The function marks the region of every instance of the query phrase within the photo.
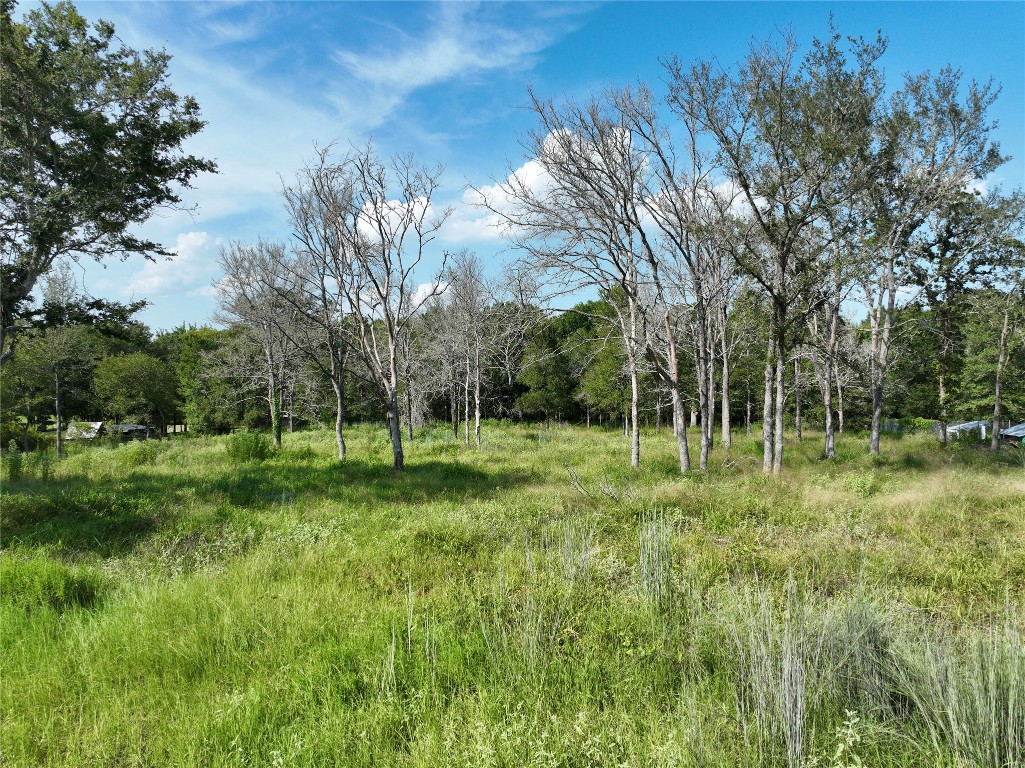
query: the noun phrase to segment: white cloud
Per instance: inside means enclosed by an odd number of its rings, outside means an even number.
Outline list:
[[[199,292],[208,284],[218,269],[214,249],[218,243],[205,232],[188,232],[178,236],[175,246],[171,249],[174,253],[173,258],[145,262],[141,269],[131,275],[120,290],[123,295],[144,297],[148,298],[185,291],[193,295],[207,295]]]
[[[550,176],[536,159],[530,159],[518,168],[510,172],[504,181],[467,189],[454,207],[454,212],[441,232],[442,240],[453,243],[478,242],[492,242],[502,240],[510,224],[501,214],[513,212],[517,202],[507,193],[507,186],[520,187],[538,195],[542,194],[550,181]]]
[[[417,286],[412,295],[412,306],[417,306],[423,303],[433,296],[443,293],[448,287],[446,283],[438,283],[433,282],[429,283],[422,283]]]
[[[529,30],[506,28],[483,21],[477,13],[478,6],[462,3],[442,3],[437,6],[437,16],[431,29],[415,36],[396,30],[397,40],[391,39],[387,48],[362,51],[340,50],[333,57],[345,70],[348,77],[331,98],[344,115],[355,108],[372,127],[382,122],[414,92],[422,88],[455,79],[467,78],[482,72],[530,67],[539,52],[550,45],[554,36],[551,30],[533,28]]]

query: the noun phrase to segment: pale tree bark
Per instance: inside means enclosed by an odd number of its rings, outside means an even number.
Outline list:
[[[718,323],[718,336],[720,344],[721,376],[721,436],[724,448],[728,451],[731,447],[731,413],[730,390],[730,350],[727,319],[728,319],[726,303],[724,301],[720,308]]]
[[[480,349],[478,345],[475,349],[474,374],[474,430],[476,446],[478,450],[481,448],[482,437],[481,436],[481,419],[482,415],[481,406],[481,368]]]
[[[994,406],[991,435],[991,447],[992,451],[998,451],[1000,447],[999,433],[1002,410],[1002,404],[1001,395],[1003,372],[1007,363],[1008,343],[1010,324],[1010,302],[1004,306],[1002,325],[998,343],[998,357],[995,372],[994,397]]]
[[[469,354],[467,351],[465,361],[465,366],[463,388],[463,394],[464,398],[463,405],[464,444],[469,446],[470,438],[470,422],[469,418],[470,400],[471,370]]]
[[[983,178],[1006,161],[990,138],[994,125],[986,114],[1000,92],[991,81],[981,86],[974,81],[964,89],[959,72],[947,66],[934,75],[928,73],[906,80],[904,87],[892,96],[877,121],[879,138],[870,160],[873,170],[864,205],[872,241],[878,244],[878,255],[864,284],[864,302],[870,306],[871,338],[870,385],[872,420],[869,442],[870,453],[878,455],[886,394],[886,378],[893,361],[899,312],[926,289],[911,258],[917,233],[934,213],[953,197],[961,194],[972,180]]]
[[[794,384],[795,406],[795,438],[798,443],[802,442],[802,415],[801,411],[802,405],[802,395],[801,360],[800,351],[794,359]]]
[[[762,419],[763,465],[763,472],[768,473],[772,472],[773,461],[774,430],[772,393],[775,347],[771,340],[767,348],[764,373],[764,395]]]
[[[431,205],[442,169],[420,166],[408,157],[395,156],[386,166],[378,158],[371,144],[347,156],[346,169],[354,193],[342,228],[352,260],[352,278],[346,288],[347,303],[360,355],[372,375],[387,406],[394,470],[404,470],[404,457],[398,400],[400,340],[411,320],[427,302],[442,292],[441,277],[445,264],[435,278],[414,295],[415,270],[421,263],[427,248],[452,210],[435,211]]]
[[[781,45],[753,46],[742,67],[727,73],[710,61],[688,66],[673,58],[667,64],[670,80],[670,105],[674,112],[692,119],[716,149],[721,170],[736,191],[726,210],[741,207],[745,213],[731,216],[741,245],[734,254],[738,267],[760,286],[772,304],[772,345],[766,371],[767,392],[775,383],[775,395],[766,397],[763,442],[763,470],[777,474],[782,470],[784,389],[782,375],[791,333],[818,304],[823,278],[822,245],[818,233],[830,212],[847,203],[857,189],[859,154],[867,142],[869,115],[881,89],[875,63],[885,46],[852,40],[850,55],[839,49],[840,35],[815,43],[806,58],[798,61],[794,37],[784,32]]]

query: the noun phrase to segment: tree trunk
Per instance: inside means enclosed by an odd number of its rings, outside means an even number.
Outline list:
[[[655,430],[656,434],[660,434],[662,423],[662,406],[661,393],[659,392],[656,397],[655,410]]]
[[[751,437],[751,422],[752,402],[750,386],[750,382],[748,382],[746,389],[746,403],[745,426],[746,436]]]
[[[413,402],[408,379],[408,375],[405,384],[405,398],[407,422],[407,433],[409,441],[413,441]]]
[[[707,319],[703,305],[699,300],[694,307],[695,316],[694,331],[695,335],[694,346],[695,369],[698,393],[698,410],[700,417],[699,470],[703,472],[707,470],[708,458],[710,448],[709,441],[711,427],[710,420],[710,405],[712,398],[712,393],[709,388],[711,377],[709,373],[710,369]],[[692,414],[692,425],[694,425],[694,419]]]
[[[894,259],[892,255],[887,262],[881,280],[880,298],[876,311],[869,314],[873,321],[871,339],[872,361],[871,389],[872,407],[872,419],[869,448],[871,454],[878,455],[880,451],[880,438],[885,399],[885,378],[889,363],[889,351],[896,306],[896,283]]]
[[[677,439],[680,469],[682,473],[690,472],[691,467],[688,441],[687,440],[685,406],[679,390],[678,381],[671,388],[674,433]]]
[[[466,375],[464,387],[464,441],[465,445],[469,445],[470,437],[469,417],[470,387],[471,372],[469,355],[467,354],[465,361],[465,375]]]
[[[940,433],[941,445],[946,446],[948,443],[948,417],[946,383],[945,378],[946,368],[945,361],[941,360],[940,365],[940,370],[938,378],[938,388],[940,424]]]
[[[795,373],[794,385],[795,391],[795,436],[798,443],[802,442],[801,401],[802,393],[800,371],[800,357],[795,357],[794,367]]]
[[[775,476],[779,476],[782,471],[783,449],[783,440],[784,434],[783,425],[785,405],[785,366],[783,340],[781,334],[777,341],[777,352],[775,370],[775,386],[774,445],[772,471]]]
[[[825,360],[822,372],[822,390],[825,419],[824,457],[829,458],[834,458],[836,454],[835,449],[835,426],[833,416],[833,402],[832,398],[833,380],[833,373],[835,369],[836,351],[838,337],[839,311],[839,302],[831,308]]]
[[[474,428],[476,444],[478,451],[481,447],[481,401],[480,403],[481,392],[480,351],[478,346],[475,351],[474,382]]]
[[[400,413],[397,389],[393,387],[389,394],[387,414],[389,425],[389,429],[393,452],[393,467],[395,471],[404,471],[404,456],[402,444],[402,439],[400,419]]]
[[[994,407],[991,440],[991,450],[998,451],[1000,447],[999,435],[1002,404],[1001,396],[1002,374],[1007,361],[1007,348],[1008,344],[1010,307],[1005,306],[1001,333],[998,344],[998,357],[996,369],[994,393]]]
[[[767,349],[764,373],[764,395],[762,428],[763,450],[763,472],[767,474],[772,471],[773,459],[773,427],[772,394],[773,368],[773,343],[770,339]]]
[[[280,405],[274,361],[269,347],[265,352],[268,368],[268,392],[267,392],[271,423],[272,434],[275,447],[281,448],[281,440]]]
[[[340,377],[336,377],[332,380],[332,384],[336,399],[335,437],[339,460],[344,460],[346,456],[346,445],[343,435],[344,413],[344,382]]]
[[[872,416],[869,448],[871,454],[876,455],[880,454],[880,440],[883,410],[883,383],[881,378],[877,379],[878,372],[874,372],[871,384],[872,406]]]
[[[728,451],[731,447],[731,406],[729,393],[730,381],[730,370],[726,332],[725,326],[722,331],[721,345],[721,434],[724,448]]]
[[[639,432],[639,390],[637,366],[633,355],[631,355],[630,365],[631,395],[630,413],[631,429],[631,468],[638,468],[640,455]]]
[[[453,372],[453,380],[450,385],[450,409],[453,432],[453,437],[457,439],[458,437],[459,418],[458,411],[458,401],[457,392],[454,380],[454,370]]]
[[[56,450],[58,459],[63,456],[63,432],[62,409],[62,396],[60,374],[55,372],[55,398],[56,432]]]

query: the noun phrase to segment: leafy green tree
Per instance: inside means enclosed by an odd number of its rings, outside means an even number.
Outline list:
[[[222,347],[230,337],[233,331],[184,325],[171,331],[158,335],[153,344],[155,355],[176,371],[178,384],[178,410],[188,430],[204,434],[224,434],[239,426],[240,410],[234,396],[238,386],[229,379],[210,375],[211,364],[208,357]]]
[[[94,375],[94,388],[106,411],[118,420],[126,418],[138,419],[146,423],[160,423],[162,432],[166,432],[167,420],[177,406],[177,383],[173,368],[153,356],[138,352],[125,355],[105,357],[97,366]]]
[[[1019,416],[1014,421],[1018,423],[1025,412],[1025,300],[1022,283],[1012,284],[1004,291],[993,289],[972,293],[963,331],[966,340],[960,385],[953,403],[953,411],[957,416],[967,419],[982,419],[993,413],[994,422],[999,423],[1004,413]],[[998,441],[994,438],[993,447],[998,447]]]
[[[955,193],[930,216],[916,244],[908,269],[922,293],[921,301],[930,311],[923,316],[929,321],[928,331],[936,337],[939,348],[935,357],[935,379],[943,441],[946,442],[946,425],[949,415],[949,397],[956,386],[964,351],[965,312],[969,310],[968,296],[971,290],[997,282],[1008,270],[1019,268],[1025,254],[1025,248],[1016,237],[1025,226],[1025,196],[1018,192],[1005,196],[998,188],[985,195],[962,192]]]
[[[192,97],[179,97],[167,84],[170,55],[165,51],[136,51],[120,43],[111,24],[101,20],[92,25],[69,3],[44,4],[26,14],[21,24],[13,20],[14,0],[0,0],[0,216],[3,222],[0,233],[0,363],[13,356],[13,331],[36,283],[61,256],[96,258],[141,254],[149,258],[171,254],[159,244],[132,234],[131,227],[148,219],[158,209],[179,205],[178,186],[188,187],[197,173],[215,171],[215,163],[182,152],[183,142],[203,129],[199,106]]]
[[[516,401],[517,407],[526,414],[535,416],[542,415],[548,423],[552,417],[575,417],[580,409],[574,396],[578,384],[573,365],[564,341],[569,338],[587,322],[582,315],[570,312],[556,316],[543,323],[525,349],[523,359],[523,368],[517,380],[528,389]]]
[[[56,444],[58,457],[63,454],[63,430],[66,419],[65,400],[68,391],[83,390],[87,387],[87,377],[95,362],[98,350],[90,329],[84,326],[56,326],[26,337],[19,364],[22,380],[32,389],[53,399],[56,422]]]

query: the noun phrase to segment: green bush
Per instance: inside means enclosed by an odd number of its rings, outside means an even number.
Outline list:
[[[16,482],[21,479],[23,471],[22,455],[13,440],[8,443],[5,464],[5,473],[6,479],[10,482]]]
[[[161,441],[151,440],[135,441],[125,445],[118,453],[119,459],[123,466],[130,467],[146,466],[155,464],[158,456],[162,451]]]
[[[51,478],[56,458],[53,452],[48,449],[42,449],[28,453],[26,464],[26,474],[44,481],[49,481]]]
[[[99,599],[103,586],[103,579],[95,570],[82,566],[72,567],[43,556],[20,560],[5,556],[0,559],[0,599],[15,606],[29,609],[47,607],[60,611],[73,607],[89,607]]]
[[[22,451],[26,451],[26,433],[22,425],[14,422],[1,422],[0,427],[0,445],[9,446],[13,441]],[[32,427],[27,430],[27,452],[55,447],[56,439],[54,432],[43,432],[36,427]]]
[[[262,433],[248,430],[240,430],[229,435],[227,441],[227,450],[229,458],[236,463],[255,462],[262,461],[269,457],[272,449],[271,443],[268,437]]]
[[[909,434],[930,433],[932,429],[937,423],[935,420],[918,417],[904,417],[896,420],[902,432]]]

